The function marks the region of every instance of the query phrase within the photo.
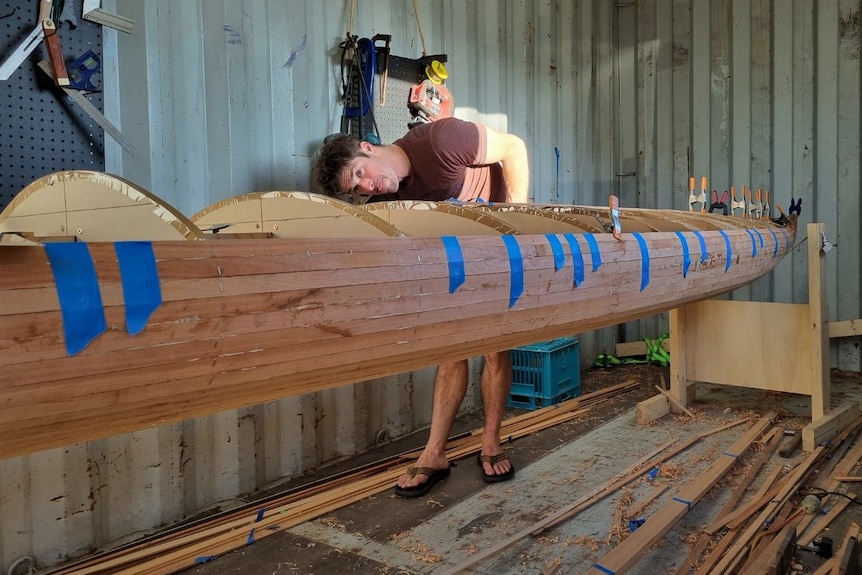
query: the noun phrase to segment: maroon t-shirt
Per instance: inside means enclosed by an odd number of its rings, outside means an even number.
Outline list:
[[[404,150],[411,163],[411,175],[401,181],[396,195],[400,199],[443,201],[453,198],[463,201],[473,201],[479,199],[486,201],[505,201],[506,191],[500,163],[482,164],[487,152],[485,129],[479,125],[454,118],[447,118],[414,127],[394,144]]]

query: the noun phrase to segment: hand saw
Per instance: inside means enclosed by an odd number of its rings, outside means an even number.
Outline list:
[[[33,30],[3,63],[0,67],[0,80],[8,80],[44,38],[45,40],[56,83],[61,86],[69,86],[69,81],[59,42],[56,26],[50,16],[53,0],[39,0],[39,22]]]

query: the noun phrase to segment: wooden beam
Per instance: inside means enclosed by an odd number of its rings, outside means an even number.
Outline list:
[[[860,415],[859,405],[855,402],[845,402],[839,407],[827,414],[816,419],[810,424],[806,426],[802,429],[802,440],[803,450],[807,452],[813,451],[815,447],[835,437],[840,431],[846,427]]]
[[[615,355],[618,357],[645,356],[647,352],[646,343],[647,342],[641,341],[618,343],[615,346]],[[670,351],[670,342],[669,338],[664,338],[661,343],[661,347],[666,351]]]
[[[636,420],[639,425],[646,425],[651,422],[659,419],[670,413],[670,403],[667,397],[663,394],[659,394],[638,403],[636,407]]]
[[[852,320],[849,320],[833,322],[828,322],[828,330],[829,338],[836,338],[857,336],[862,335],[862,319],[856,319]]]

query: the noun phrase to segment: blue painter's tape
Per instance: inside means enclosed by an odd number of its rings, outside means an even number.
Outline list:
[[[640,289],[642,291],[646,288],[650,280],[650,261],[648,247],[645,240],[641,234],[635,231],[633,235],[636,239],[639,245],[641,254],[642,262],[641,286]]]
[[[731,266],[732,252],[732,247],[730,238],[724,230],[718,230],[724,239],[726,248],[726,262],[725,271],[729,270]]]
[[[574,273],[574,285],[579,286],[584,280],[584,265],[583,256],[576,238],[573,234],[564,234],[564,237],[569,245],[572,253]]]
[[[67,352],[71,356],[81,351],[94,339],[107,329],[98,281],[88,247],[85,243],[69,242],[44,244],[54,278],[62,313]]]
[[[765,244],[763,236],[758,229],[752,229],[753,233],[757,235],[759,239],[760,247],[763,248],[765,247]]]
[[[774,246],[773,257],[777,257],[778,253],[778,248],[779,240],[777,235],[772,229],[769,230],[773,237],[774,241]]]
[[[610,569],[603,566],[597,563],[596,563],[592,566],[596,569],[607,575],[615,575],[615,572]]]
[[[738,454],[734,454],[726,451],[722,454],[731,457],[735,459],[738,459],[739,455]]]
[[[150,316],[162,303],[160,285],[153,248],[151,242],[117,242],[114,247],[118,258],[125,303],[125,314],[128,333],[135,335],[144,329]]]
[[[502,235],[507,250],[510,264],[510,273],[511,279],[509,308],[513,307],[523,292],[523,275],[524,277],[523,263],[520,248],[515,237],[511,235]]]
[[[705,239],[702,234],[698,231],[693,231],[694,234],[699,241],[700,246],[701,250],[700,249],[701,255],[701,262],[706,262],[708,257],[708,252],[706,244]]]
[[[598,270],[602,263],[601,253],[594,234],[590,233],[585,233],[583,235],[589,245],[592,263],[592,271],[594,272]]]
[[[459,243],[456,237],[452,236],[445,236],[441,238],[446,251],[449,273],[449,292],[453,293],[465,282],[464,260],[462,251]]]
[[[214,555],[209,555],[211,556],[200,556],[195,558],[194,561],[195,564],[200,564],[207,563],[213,561],[218,557]]]
[[[691,502],[677,497],[676,497],[671,498],[675,501],[679,502],[686,505],[690,511],[691,507]]]
[[[751,229],[745,229],[748,234],[751,240],[752,244],[752,257],[756,257],[758,252],[757,251],[757,241],[754,234]]]
[[[690,253],[686,238],[682,232],[676,230],[675,234],[679,239],[682,247],[683,253],[683,278],[687,277],[687,273],[689,269],[690,265]]]
[[[255,522],[261,522],[264,517],[265,511],[265,507],[261,507],[263,508],[260,508],[256,517]]]
[[[255,529],[253,528],[252,527],[248,536],[247,540],[246,545],[250,545],[254,543],[255,539],[254,538]]]
[[[565,255],[560,240],[553,234],[547,234],[546,237],[551,247],[554,259],[555,271],[559,271],[565,264]]]

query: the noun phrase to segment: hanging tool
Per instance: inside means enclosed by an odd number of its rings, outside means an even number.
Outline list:
[[[704,175],[701,180],[701,190],[700,194],[695,194],[695,178],[690,176],[689,183],[690,188],[689,205],[689,211],[694,211],[694,204],[701,203],[700,213],[706,213],[706,196],[707,179]]]
[[[744,184],[741,188],[742,199],[738,201],[736,199],[735,192],[735,188],[731,186],[731,215],[744,218],[746,216],[745,195],[745,187]],[[738,214],[736,212],[737,208],[742,211]]]
[[[761,219],[770,219],[771,213],[769,201],[769,191],[767,190],[763,193],[765,193],[765,201],[762,207],[762,212]]]
[[[713,190],[712,193],[713,201],[710,205],[709,209],[709,213],[713,213],[716,211],[721,211],[725,216],[729,215],[729,208],[727,204],[728,192],[726,189],[721,196],[721,200],[719,201],[717,190]]]
[[[383,68],[381,77],[379,103],[381,107],[385,106],[388,78],[391,35],[387,34],[377,34],[371,38],[376,50],[382,54],[383,58]],[[376,45],[378,41],[386,42],[383,48],[377,48]]]
[[[100,72],[100,58],[91,50],[89,50],[67,66],[67,70],[70,82],[70,87],[78,90],[89,91],[98,91],[98,88],[91,81],[92,76]]]
[[[51,17],[52,0],[39,0],[39,23],[5,61],[0,66],[0,80],[8,80],[38,45],[40,41],[45,40],[53,73],[53,78],[58,86],[68,86],[69,82],[65,67],[55,24]]]
[[[347,134],[353,134],[362,139],[376,144],[380,144],[380,137],[373,111],[374,76],[376,68],[376,51],[373,41],[367,38],[359,39],[355,36],[349,36],[341,44],[342,52],[341,69],[344,107],[342,115],[341,132]],[[366,128],[365,121],[366,117],[370,118],[371,126]],[[354,122],[358,124],[358,131],[353,129]]]

